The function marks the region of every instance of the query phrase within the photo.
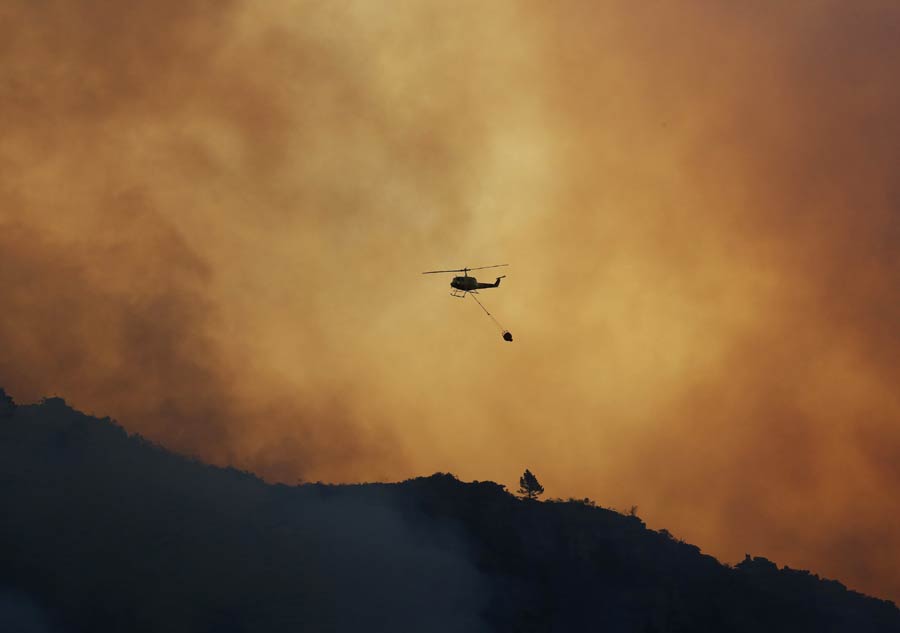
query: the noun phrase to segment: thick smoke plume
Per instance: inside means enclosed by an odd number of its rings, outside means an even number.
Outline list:
[[[174,448],[280,480],[397,478],[439,470],[512,483],[528,464],[553,494],[585,496],[622,508],[637,503],[648,520],[733,561],[749,551],[832,576],[877,595],[900,598],[897,486],[900,482],[900,344],[900,184],[899,9],[894,2],[634,3],[402,3],[385,13],[364,2],[12,2],[0,7],[0,277],[0,384],[22,402],[55,393]],[[508,262],[510,278],[481,298],[516,337],[507,345],[476,306],[446,298],[448,280],[418,276],[421,270]]]

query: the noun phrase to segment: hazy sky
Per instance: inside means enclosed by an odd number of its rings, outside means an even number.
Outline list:
[[[526,466],[535,472],[551,496],[590,496],[605,507],[638,507],[642,518],[732,563],[747,552],[842,580],[854,588],[900,600],[900,211],[900,6],[894,0],[759,2],[314,2],[7,0],[0,7],[0,381],[19,402],[53,394],[179,451],[258,472],[270,480],[392,480],[439,471],[514,485]],[[449,276],[421,276],[421,270],[507,263],[508,279],[480,298],[516,338],[508,344],[474,302],[449,298]]]

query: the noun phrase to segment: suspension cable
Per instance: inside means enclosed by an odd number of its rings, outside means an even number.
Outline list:
[[[482,309],[494,322],[497,326],[506,341],[511,341],[512,339],[511,334],[507,339],[508,331],[500,323],[487,309],[480,301],[474,293],[468,292],[467,294],[471,296]]]

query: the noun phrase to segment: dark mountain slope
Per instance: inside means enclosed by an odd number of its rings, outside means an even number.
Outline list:
[[[446,474],[394,484],[273,486],[245,473],[212,467],[172,454],[105,421],[83,415],[56,399],[16,408],[0,397],[0,630],[77,631],[718,631],[900,631],[900,613],[892,603],[866,597],[804,572],[778,569],[766,559],[751,559],[732,569],[663,533],[648,530],[638,518],[577,502],[531,502],[515,499],[495,483],[463,483]]]

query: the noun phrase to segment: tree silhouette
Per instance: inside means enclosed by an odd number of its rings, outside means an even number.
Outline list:
[[[520,480],[520,486],[518,493],[524,497],[530,499],[535,499],[540,495],[544,493],[544,489],[538,481],[534,474],[530,470],[526,469]]]
[[[11,417],[15,411],[16,406],[12,398],[8,395],[6,393],[4,389],[0,388],[0,418]]]

